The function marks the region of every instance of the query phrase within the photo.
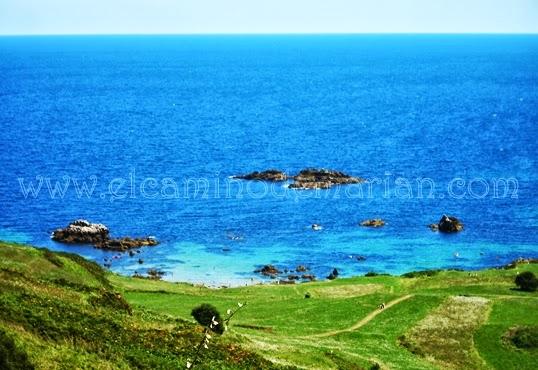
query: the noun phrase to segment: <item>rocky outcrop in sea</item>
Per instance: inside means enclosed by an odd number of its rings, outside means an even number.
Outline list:
[[[385,225],[385,221],[381,219],[369,219],[364,221],[363,220],[360,224],[361,226],[368,227],[375,227],[373,228],[381,227]]]
[[[71,222],[67,227],[55,230],[52,234],[51,238],[55,241],[68,244],[91,244],[96,248],[117,251],[126,251],[130,249],[146,246],[154,246],[159,243],[154,237],[134,238],[129,237],[115,238],[111,238],[109,234],[109,230],[104,224],[92,223],[82,219]]]
[[[288,179],[288,175],[281,171],[273,169],[260,172],[256,171],[248,174],[235,176],[233,177],[235,178],[247,180],[269,181],[274,182],[286,181]]]
[[[335,185],[356,184],[364,181],[363,179],[351,176],[339,171],[323,169],[308,168],[310,169],[304,169],[294,176],[289,176],[282,171],[273,169],[260,172],[256,171],[248,174],[235,176],[235,178],[247,180],[252,180],[278,182],[292,179],[294,181],[288,187],[296,189],[327,189]]]
[[[458,218],[451,216],[443,215],[440,220],[437,224],[430,224],[429,227],[434,231],[438,231],[448,233],[458,232],[462,231],[464,226]]]
[[[294,182],[290,184],[290,188],[303,189],[327,189],[335,185],[340,185],[355,184],[365,181],[362,179],[357,177],[353,177],[342,172],[324,169],[306,169],[301,171],[298,175],[294,176]]]

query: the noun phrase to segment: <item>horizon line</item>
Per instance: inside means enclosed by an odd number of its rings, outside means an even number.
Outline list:
[[[499,32],[482,31],[478,32],[197,32],[175,33],[158,32],[152,33],[61,33],[12,33],[0,34],[0,37],[30,37],[73,36],[293,36],[297,36],[350,35],[348,36],[357,35],[524,35],[533,36],[538,35],[538,31],[534,32]]]

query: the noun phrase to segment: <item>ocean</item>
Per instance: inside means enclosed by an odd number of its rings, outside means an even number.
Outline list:
[[[307,35],[209,36],[72,36],[0,37],[0,239],[78,253],[100,263],[113,256],[112,271],[128,275],[154,268],[164,271],[166,280],[202,283],[214,286],[247,284],[265,280],[253,271],[268,263],[290,271],[303,264],[321,280],[336,267],[344,278],[370,272],[398,274],[414,270],[445,268],[476,269],[503,265],[518,257],[538,257],[538,36],[523,35]],[[51,231],[79,218],[106,224],[114,236],[156,236],[162,244],[142,250],[136,257],[50,241]],[[310,167],[334,169],[369,180],[365,183],[315,191],[288,189],[285,184],[233,180],[234,175],[274,168],[293,174]],[[426,225],[437,222],[443,214],[459,217],[466,227],[458,234],[433,233]],[[362,220],[382,217],[388,225],[374,229],[357,226]],[[312,231],[311,224],[322,224],[323,230]]]

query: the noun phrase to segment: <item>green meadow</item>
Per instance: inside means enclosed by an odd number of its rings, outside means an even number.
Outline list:
[[[186,369],[188,362],[194,362],[194,368],[208,369],[538,369],[538,350],[536,346],[538,327],[538,292],[524,292],[515,288],[514,280],[517,274],[526,271],[538,272],[538,264],[519,264],[514,268],[477,271],[444,271],[416,274],[412,277],[394,276],[359,277],[290,285],[260,285],[236,288],[218,289],[115,275],[76,255],[52,252],[27,246],[0,243],[0,368],[13,369]],[[191,309],[203,303],[213,304],[224,317],[228,309],[236,309],[239,303],[246,304],[232,319],[224,335],[213,334],[207,349],[203,348],[197,358],[194,353],[203,336],[203,328],[191,317]],[[515,337],[528,344],[515,346]]]

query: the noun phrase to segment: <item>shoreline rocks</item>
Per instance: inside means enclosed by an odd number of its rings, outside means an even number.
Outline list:
[[[278,279],[276,283],[280,283],[283,281],[291,282],[300,281],[316,281],[316,276],[310,273],[306,273],[310,270],[307,266],[302,265],[298,265],[295,269],[291,268],[287,268],[282,271],[273,265],[269,264],[253,271],[271,279]]]
[[[437,231],[445,233],[451,233],[458,232],[462,231],[464,226],[458,218],[451,216],[443,215],[440,220],[437,224],[430,224],[429,226],[432,231]]]
[[[367,219],[369,220],[365,220],[360,223],[360,226],[369,227],[375,227],[373,228],[381,227],[385,225],[385,221],[381,219]]]
[[[339,273],[337,269],[335,267],[333,270],[327,277],[328,280],[332,280],[336,279],[339,275]]]
[[[90,244],[99,249],[118,251],[127,251],[131,249],[147,246],[154,246],[160,243],[154,237],[134,238],[127,237],[117,238],[111,238],[109,234],[109,229],[103,224],[92,223],[86,220],[79,219],[72,222],[66,227],[57,229],[51,234],[51,239],[60,243],[73,244]]]
[[[255,271],[256,273],[260,273],[265,276],[271,277],[275,277],[279,274],[281,274],[281,271],[276,268],[275,266],[271,265],[266,265],[261,268],[262,269],[256,270]]]

